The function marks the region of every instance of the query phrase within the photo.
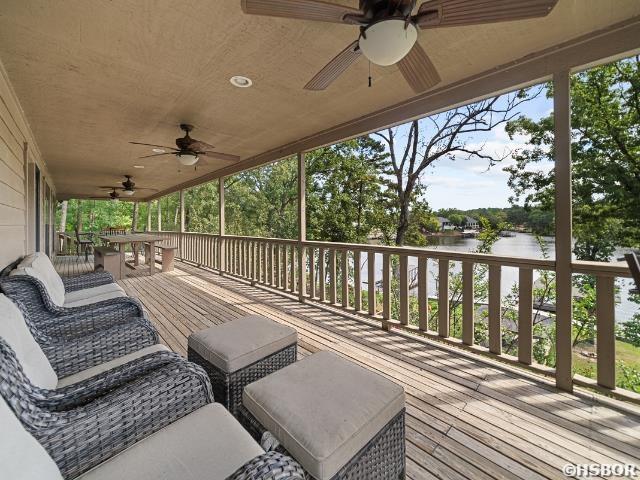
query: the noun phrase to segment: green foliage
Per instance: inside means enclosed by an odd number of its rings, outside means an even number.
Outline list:
[[[637,347],[640,347],[640,315],[635,315],[633,319],[623,323],[620,326],[618,334],[623,340]]]
[[[640,394],[640,370],[627,365],[624,361],[619,361],[617,364],[617,371],[616,382],[617,386]]]
[[[640,226],[638,219],[640,203],[640,58],[636,56],[575,74],[571,77],[573,183],[575,252],[579,259],[601,260],[610,258],[614,246],[632,246],[640,244]],[[522,116],[506,125],[509,135],[524,134],[530,137],[529,147],[515,154],[516,164],[504,169],[510,174],[509,183],[514,192],[514,200],[524,199],[526,206],[536,206],[549,212],[553,211],[554,169],[535,167],[548,165],[554,159],[553,130],[553,118],[551,114],[537,122]],[[552,88],[548,85],[547,96],[553,96]]]
[[[80,219],[80,230],[84,232],[99,232],[108,227],[131,229],[132,217],[133,203],[121,201],[119,202],[96,200],[69,200],[68,205],[65,231],[73,233]],[[60,231],[61,212],[61,208],[56,208],[56,228]]]

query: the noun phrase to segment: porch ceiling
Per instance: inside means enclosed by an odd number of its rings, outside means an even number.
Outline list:
[[[166,190],[229,165],[211,159],[207,165],[179,170],[175,158],[137,160],[138,156],[152,154],[150,149],[128,144],[133,141],[171,145],[180,132],[177,125],[182,122],[195,123],[194,137],[212,144],[220,151],[238,155],[244,160],[409,99],[414,95],[395,67],[373,68],[374,88],[367,88],[368,64],[363,58],[325,92],[309,92],[301,88],[322,66],[357,36],[357,29],[348,26],[243,15],[239,0],[197,1],[118,0],[114,2],[69,0],[63,5],[45,0],[7,0],[0,10],[0,58],[26,113],[60,198],[100,195],[98,185],[117,185],[125,174],[132,174],[138,186]],[[640,14],[640,1],[562,0],[547,18],[497,24],[423,31],[420,40],[444,79],[438,88]],[[255,83],[251,89],[237,89],[228,82],[232,75],[248,75]],[[357,7],[357,0],[338,2]],[[143,169],[133,169],[135,164],[147,166]]]

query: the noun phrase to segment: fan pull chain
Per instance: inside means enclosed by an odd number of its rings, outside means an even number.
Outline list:
[[[371,66],[371,62],[369,60],[369,68],[368,85],[370,89],[372,86]]]

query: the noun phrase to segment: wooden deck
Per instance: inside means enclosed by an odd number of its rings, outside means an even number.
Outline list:
[[[187,337],[191,332],[250,313],[264,315],[298,329],[301,356],[320,350],[331,350],[402,385],[407,394],[407,477],[413,479],[516,479],[566,478],[561,471],[565,464],[640,464],[640,417],[602,405],[589,395],[576,396],[558,392],[545,381],[533,379],[484,360],[458,353],[431,343],[427,343],[393,332],[388,333],[350,317],[311,305],[298,303],[296,299],[178,262],[176,271],[150,276],[135,271],[131,277],[119,282],[128,293],[142,300],[165,343],[178,353],[185,354]],[[57,268],[64,274],[84,273],[93,267],[77,257],[60,257],[56,260]]]

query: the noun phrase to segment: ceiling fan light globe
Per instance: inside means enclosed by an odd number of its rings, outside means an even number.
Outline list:
[[[412,23],[406,24],[405,19],[389,19],[375,23],[368,27],[360,38],[359,42],[359,46],[365,57],[373,63],[382,66],[387,66],[395,64],[404,58],[411,50],[417,41],[418,33],[416,28]]]
[[[185,166],[191,166],[197,163],[199,159],[200,158],[196,155],[187,153],[181,154],[176,154],[176,155],[180,163]]]
[[[135,194],[135,190],[124,190],[123,193],[128,196],[133,196]]]

